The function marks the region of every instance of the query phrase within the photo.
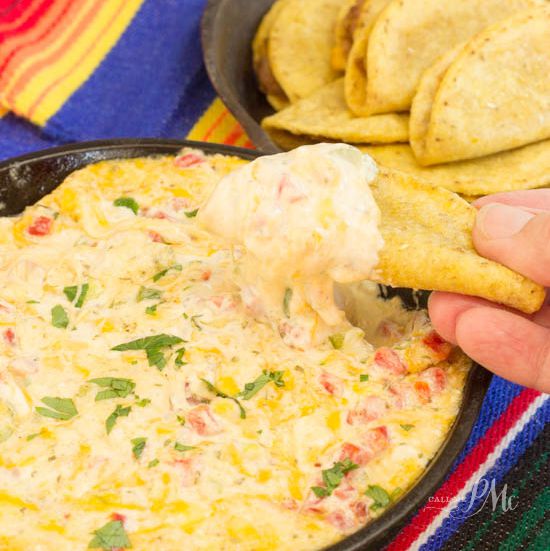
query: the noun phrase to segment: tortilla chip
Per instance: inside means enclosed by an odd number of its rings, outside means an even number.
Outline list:
[[[268,101],[275,110],[281,110],[289,105],[288,98],[284,97],[284,92],[278,95],[270,94],[267,90],[263,89],[262,80],[266,71],[270,73],[267,78],[274,78],[269,67],[268,52],[268,46],[270,33],[274,23],[279,15],[283,6],[290,0],[276,0],[268,12],[263,18],[257,31],[252,44],[253,64],[256,75],[261,89],[266,95]]]
[[[521,10],[541,4],[544,0],[464,0],[449,2],[438,0],[393,0],[377,19],[370,35],[367,54],[366,113],[372,114],[408,110],[410,106],[422,72],[432,64],[440,54],[468,39],[492,23],[499,21]]]
[[[332,66],[335,71],[344,71],[349,50],[349,28],[351,13],[357,4],[366,0],[345,0],[340,9],[335,29],[334,45],[332,50],[331,61]]]
[[[404,114],[388,114],[362,118],[357,118],[348,110],[344,97],[344,87],[343,78],[325,86],[307,98],[296,103],[284,110],[263,120],[261,125],[269,132],[274,129],[281,130],[297,135],[309,136],[318,141],[325,139],[350,143],[384,143],[407,142],[409,133],[408,127],[409,117]]]
[[[516,149],[476,159],[428,167],[424,167],[418,164],[410,146],[401,144],[384,146],[359,146],[359,148],[373,157],[379,165],[406,173],[420,181],[466,195],[486,195],[498,192],[537,188],[550,185],[550,139]]]
[[[269,135],[273,142],[283,151],[289,151],[295,148],[316,143],[311,137],[293,134],[283,130],[271,129],[269,131]],[[331,140],[324,140],[328,142]]]
[[[273,75],[292,103],[308,96],[322,86],[336,79],[339,75],[331,68],[331,52],[334,39],[334,30],[342,0],[288,0],[282,8],[271,29],[268,50],[269,59]]]
[[[417,95],[422,96],[420,101],[414,100],[412,108],[421,106],[422,116],[413,116],[412,125],[423,119],[414,131],[413,149],[419,162],[426,165],[473,158],[511,149],[550,137],[550,5],[521,12],[484,30],[451,57],[447,70],[443,68],[445,61],[438,64],[439,78],[429,75],[421,80]],[[432,88],[431,93],[424,91],[425,87]],[[437,78],[440,86],[433,87]]]
[[[352,48],[347,59],[345,79],[345,93],[348,106],[353,113],[358,116],[368,116],[369,114],[366,109],[367,70],[366,66],[368,43],[369,37],[377,18],[383,10],[389,4],[390,0],[368,0],[363,8],[361,21],[358,29],[355,34]]]
[[[493,261],[483,258],[475,251],[471,236],[477,211],[464,200],[447,190],[420,183],[403,174],[383,170],[371,186],[374,197],[383,215],[380,228],[385,244],[379,255],[379,261],[374,278],[381,283],[397,287],[445,291],[478,296],[529,313],[537,311],[542,305],[545,298],[545,289],[519,274]]]

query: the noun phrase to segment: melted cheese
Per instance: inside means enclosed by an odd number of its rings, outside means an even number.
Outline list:
[[[232,248],[197,225],[196,216],[221,178],[245,163],[237,159],[186,152],[181,157],[102,162],[72,174],[59,188],[17,217],[0,220],[0,550],[70,550],[88,547],[94,532],[114,518],[120,518],[134,549],[310,550],[334,543],[382,512],[365,493],[370,486],[380,486],[395,501],[415,481],[443,441],[457,413],[469,361],[457,350],[447,359],[423,344],[432,331],[424,313],[404,312],[395,298],[370,324],[366,331],[382,338],[404,365],[411,350],[426,371],[393,374],[394,356],[373,351],[360,330],[343,322],[340,333],[303,350],[288,347],[271,325],[255,319],[242,301]],[[323,484],[321,475],[344,456],[359,463],[330,496],[319,500],[310,489]],[[45,396],[71,400],[78,413],[63,421],[39,414]],[[148,359],[145,350],[112,350],[119,345],[165,333],[179,342],[153,351]],[[103,388],[90,380],[110,377],[129,380],[136,386],[128,392],[96,400]],[[247,416],[243,419],[233,397],[265,372],[274,376],[251,398],[237,397]],[[105,422],[118,406],[131,409],[117,418],[109,434]],[[114,203],[122,197],[134,199],[139,212]],[[140,457],[131,452],[136,438],[146,439]],[[376,291],[369,287],[363,294],[376,303]],[[87,292],[80,307],[76,304],[85,284]],[[204,380],[216,386],[221,396],[210,390]],[[74,299],[67,287],[76,287]]]
[[[328,327],[334,328],[344,322],[342,313],[333,303],[333,281],[344,283],[366,279],[378,262],[378,253],[383,243],[378,227],[380,213],[368,185],[378,172],[372,159],[355,148],[344,144],[317,144],[296,149],[292,152],[262,157],[232,173],[220,182],[199,215],[199,220],[205,227],[245,250],[237,252],[243,300],[255,315],[265,317],[278,326],[286,342],[303,348],[326,337]]]

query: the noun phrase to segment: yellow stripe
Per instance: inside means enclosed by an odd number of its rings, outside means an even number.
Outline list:
[[[33,122],[42,125],[61,108],[63,104],[81,85],[92,73],[115,44],[123,33],[141,5],[144,0],[110,0],[97,11],[93,21],[62,56],[35,77],[18,98],[18,110],[24,113],[38,100],[43,92],[51,83],[64,76],[66,72],[74,66],[69,75],[64,78],[41,99],[32,117]],[[100,32],[112,19],[111,24],[104,34]],[[94,46],[89,52],[90,45]],[[118,15],[113,19],[118,10]]]
[[[220,99],[216,98],[196,123],[187,136],[188,139],[200,141],[204,141],[216,143],[223,143],[228,136],[234,129],[237,122],[235,118],[228,112],[226,107]],[[245,134],[239,139],[235,145],[244,146],[249,139]],[[218,123],[216,127],[212,128],[215,123]]]

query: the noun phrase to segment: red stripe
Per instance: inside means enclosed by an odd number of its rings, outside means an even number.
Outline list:
[[[459,493],[479,467],[495,449],[513,426],[541,393],[526,388],[514,399],[503,413],[491,426],[449,478],[434,495],[433,503],[441,503],[443,508],[448,501]],[[431,504],[421,509],[408,526],[403,529],[388,547],[386,551],[402,551],[409,548],[429,526],[441,510]]]
[[[228,135],[224,141],[223,143],[227,145],[234,145],[240,137],[242,137],[244,133],[243,129],[237,123],[233,129]]]
[[[0,16],[0,37],[5,38],[11,34],[23,32],[34,25],[37,13],[39,15],[45,11],[49,6],[53,4],[53,0],[44,0],[41,4],[35,0],[25,0],[18,3],[16,8],[9,11],[5,16]]]
[[[224,110],[218,117],[204,135],[202,139],[202,141],[208,141],[208,140],[215,130],[221,123],[226,116],[228,115],[228,111],[224,109]]]
[[[249,140],[247,140],[244,145],[245,148],[255,149],[255,147],[253,143]]]

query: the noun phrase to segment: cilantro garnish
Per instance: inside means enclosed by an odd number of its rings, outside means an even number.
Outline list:
[[[192,446],[185,445],[178,442],[176,442],[174,446],[175,450],[181,452],[190,451],[188,450],[196,449],[196,447]]]
[[[329,336],[329,340],[332,345],[334,349],[340,349],[343,347],[344,341],[344,335],[340,333],[339,333]]]
[[[51,313],[51,321],[53,326],[57,328],[61,328],[66,329],[69,323],[69,319],[67,313],[61,305],[57,305],[52,308]]]
[[[111,432],[115,424],[119,417],[123,417],[128,416],[131,411],[131,406],[123,407],[121,405],[117,405],[115,409],[107,419],[105,423],[107,434]]]
[[[386,490],[377,485],[369,485],[366,491],[365,490],[365,495],[371,498],[375,502],[369,508],[374,511],[381,508],[385,507],[390,504],[391,500],[389,495]]]
[[[145,407],[151,403],[151,399],[145,398],[139,398],[136,396],[137,401],[135,402],[136,406],[141,407]]]
[[[146,307],[145,312],[146,314],[151,315],[155,315],[157,311],[158,305],[158,304],[155,305]]]
[[[78,412],[72,399],[55,397],[45,397],[40,400],[49,408],[37,407],[36,410],[42,416],[60,420],[68,420],[76,416]]]
[[[360,382],[367,382],[369,379],[369,375],[367,374],[360,374],[360,378],[359,376]]]
[[[119,207],[125,207],[129,209],[137,216],[139,210],[139,206],[137,202],[133,198],[129,197],[120,197],[113,202],[114,206]]]
[[[184,342],[184,340],[176,336],[165,334],[160,334],[158,335],[142,338],[115,346],[111,350],[115,351],[144,350],[146,353],[148,361],[150,366],[156,366],[160,371],[165,367],[167,362],[162,350],[162,349],[171,347],[177,344]]]
[[[231,400],[235,402],[239,408],[241,420],[246,418],[246,412],[238,399],[223,392],[216,387],[211,383],[201,377],[201,381],[206,385],[208,389],[212,392],[218,397]]]
[[[95,401],[99,401],[114,398],[123,398],[132,393],[136,385],[131,379],[125,379],[109,377],[91,379],[89,382],[93,383],[106,390],[98,392],[95,398]]]
[[[186,420],[184,416],[177,415],[177,420],[183,427],[186,423]]]
[[[89,549],[96,549],[111,550],[116,549],[131,548],[132,546],[122,522],[119,520],[114,520],[109,522],[99,529],[94,531],[94,536],[88,546]]]
[[[192,218],[196,217],[197,214],[199,210],[198,208],[192,211],[185,212],[185,216],[188,218]]]
[[[152,278],[153,282],[156,282],[165,276],[168,272],[172,270],[181,272],[183,268],[184,267],[180,264],[175,264],[173,265],[168,267],[163,270],[162,270],[155,274]]]
[[[283,312],[287,318],[290,318],[290,303],[292,299],[293,294],[293,290],[291,288],[287,288],[285,291],[283,302]]]
[[[140,302],[144,300],[149,300],[160,299],[162,296],[162,290],[152,288],[148,288],[141,286],[137,296],[137,301]]]
[[[159,464],[159,460],[157,459],[153,459],[152,462],[151,460],[147,466],[149,468],[151,468],[157,466]]]
[[[184,353],[185,355],[186,349],[183,347],[176,351],[176,356],[174,362],[176,366],[180,367],[187,364],[188,363],[183,360]]]
[[[332,468],[322,471],[322,476],[325,487],[315,486],[311,488],[317,497],[322,498],[332,495],[333,491],[338,487],[347,473],[358,468],[359,466],[351,461],[348,457],[343,461],[335,462]]]
[[[138,459],[140,458],[144,450],[146,443],[146,438],[142,437],[138,437],[131,440],[132,446],[132,452],[135,458]]]
[[[249,400],[254,396],[266,385],[272,381],[277,387],[284,387],[285,383],[282,379],[284,372],[282,371],[276,371],[272,372],[264,370],[258,378],[252,382],[245,384],[244,389],[236,395],[244,400]]]
[[[400,427],[404,430],[408,432],[409,431],[416,426],[412,424],[400,424]]]
[[[83,305],[89,290],[89,284],[85,283],[80,286],[69,286],[64,288],[63,291],[68,300],[72,303],[76,298],[75,307],[80,309]]]

